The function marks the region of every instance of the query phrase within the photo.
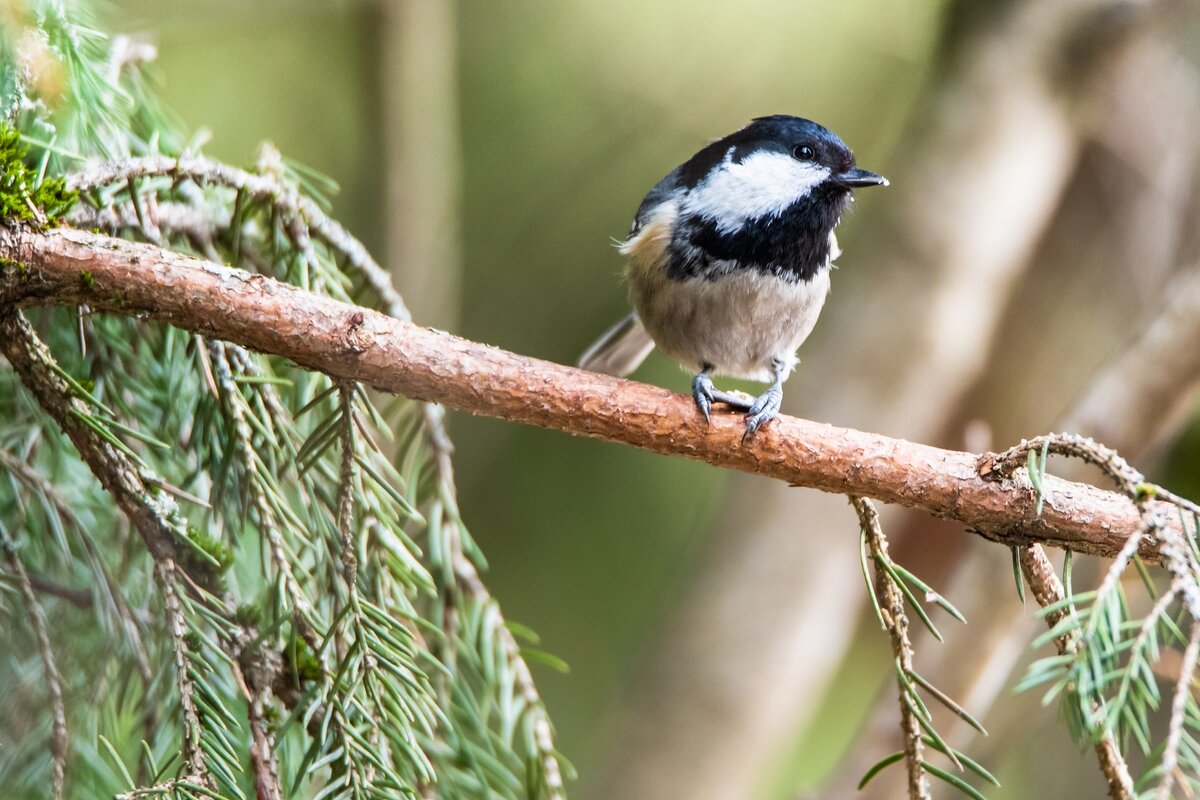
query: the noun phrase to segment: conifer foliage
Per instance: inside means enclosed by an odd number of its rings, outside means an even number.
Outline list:
[[[8,663],[0,672],[0,784],[8,798],[70,797],[289,798],[561,798],[563,766],[526,660],[530,634],[507,624],[479,576],[485,563],[458,514],[448,440],[439,408],[399,399],[381,403],[360,387],[179,329],[84,308],[0,311],[7,365],[0,372],[0,647]],[[33,0],[6,8],[0,42],[1,210],[6,224],[67,225],[148,243],[259,273],[405,318],[409,312],[367,250],[328,215],[330,184],[265,146],[253,170],[211,162],[158,105],[144,74],[147,46],[102,33],[83,3]]]

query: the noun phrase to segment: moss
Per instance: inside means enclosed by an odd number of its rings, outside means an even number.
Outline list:
[[[0,221],[7,222],[15,221],[52,226],[74,205],[78,198],[78,192],[66,188],[65,179],[58,177],[47,177],[39,181],[37,171],[25,163],[29,148],[21,141],[19,131],[9,126],[0,126]]]
[[[284,674],[298,680],[301,684],[322,679],[324,672],[320,662],[306,642],[298,636],[294,636],[287,646],[283,648],[284,664]]]
[[[234,616],[235,621],[246,627],[254,627],[259,625],[261,621],[261,610],[255,605],[251,603],[243,603],[236,608]]]
[[[223,574],[229,570],[233,563],[233,552],[227,545],[194,526],[189,524],[187,528],[187,536],[192,546],[205,554],[209,558],[204,558],[187,549],[180,550],[179,556],[181,563],[193,575],[205,577],[213,581],[214,585],[221,585]]]
[[[80,276],[82,285],[89,290],[94,288],[95,284],[95,280],[93,274],[88,271],[81,271]]]

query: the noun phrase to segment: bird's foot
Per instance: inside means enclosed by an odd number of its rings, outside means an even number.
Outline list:
[[[746,430],[742,441],[750,439],[762,426],[777,416],[780,409],[783,395],[782,387],[776,384],[767,389],[762,395],[757,398],[749,408],[746,415]]]
[[[692,387],[692,393],[696,406],[705,419],[706,423],[710,422],[712,403],[719,402],[740,409],[748,409],[752,407],[753,401],[738,394],[717,390],[707,372],[701,372],[694,377]]]

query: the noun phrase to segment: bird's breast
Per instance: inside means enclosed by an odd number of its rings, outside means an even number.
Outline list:
[[[718,278],[695,277],[663,280],[661,269],[649,278],[631,261],[629,295],[643,323],[659,348],[693,370],[711,365],[718,374],[763,381],[770,380],[773,362],[782,364],[788,372],[796,362],[795,352],[813,329],[829,290],[829,269],[823,269],[808,280],[796,280],[763,271],[727,267]]]

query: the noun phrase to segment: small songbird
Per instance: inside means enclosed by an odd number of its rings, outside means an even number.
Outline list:
[[[655,346],[696,372],[691,391],[698,410],[708,421],[714,401],[746,410],[746,438],[777,415],[782,399],[782,385],[797,363],[796,352],[813,328],[829,291],[831,262],[840,254],[834,231],[856,188],[889,184],[885,177],[856,167],[853,154],[836,134],[810,120],[784,115],[755,118],[748,126],[711,144],[669,173],[645,197],[620,252],[628,257],[626,275],[633,312],[608,331],[582,355],[579,367],[622,377],[633,371]],[[770,382],[770,387],[754,401],[714,388],[712,374]]]

